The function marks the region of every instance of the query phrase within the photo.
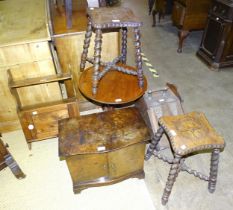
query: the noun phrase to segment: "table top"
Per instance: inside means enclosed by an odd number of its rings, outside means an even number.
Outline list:
[[[112,111],[109,111],[82,116],[75,118],[64,119],[59,121],[59,153],[60,157],[62,157],[80,154],[102,153],[111,151],[132,145],[137,143],[141,143],[150,140],[150,135],[149,131],[138,110],[134,107],[129,107],[131,108],[116,109]]]
[[[48,23],[46,11],[46,0],[8,0],[4,1],[0,1],[0,46],[4,46],[20,44],[49,40],[50,40],[50,35],[48,29]]]
[[[142,89],[138,85],[138,80],[137,76],[126,74],[115,70],[111,70],[105,74],[103,78],[99,82],[96,96],[92,94],[92,83],[93,67],[90,67],[82,72],[79,79],[79,89],[84,96],[89,99],[95,102],[102,104],[114,105],[125,104],[133,102],[140,98],[144,94],[147,89],[147,81],[144,76],[144,85]],[[124,65],[124,67],[136,71],[134,67]]]

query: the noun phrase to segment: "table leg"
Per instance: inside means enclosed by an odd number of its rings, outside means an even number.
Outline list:
[[[66,24],[68,29],[72,28],[72,0],[65,0],[65,4],[66,16]]]

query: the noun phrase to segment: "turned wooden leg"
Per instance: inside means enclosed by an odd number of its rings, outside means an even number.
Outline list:
[[[216,184],[217,180],[218,166],[219,160],[219,156],[220,150],[219,149],[215,149],[212,151],[211,158],[210,171],[208,187],[209,192],[212,193],[215,191]]]
[[[144,84],[143,72],[142,65],[142,61],[141,48],[140,35],[140,31],[138,27],[136,27],[135,29],[134,27],[135,41],[135,47],[136,63],[138,79],[139,87],[141,87],[142,88]]]
[[[156,148],[164,132],[164,129],[161,127],[159,127],[159,128],[152,139],[150,144],[148,148],[145,156],[145,160],[149,160],[150,158],[153,154],[153,152]]]
[[[155,27],[156,25],[156,15],[157,13],[154,9],[152,12],[152,18],[153,22],[152,23],[152,27]]]
[[[102,38],[102,33],[101,29],[96,29],[95,33],[96,33],[95,39],[94,54],[94,68],[92,82],[92,92],[94,96],[97,92],[98,81],[98,77],[100,65],[101,54]]]
[[[65,4],[66,16],[66,24],[68,29],[72,28],[72,0],[65,0]]]
[[[149,16],[150,15],[154,6],[155,2],[155,0],[148,0]]]
[[[179,38],[179,42],[177,52],[180,53],[182,52],[183,43],[185,38],[188,36],[189,32],[190,31],[182,30],[178,32],[180,33],[178,34]]]
[[[122,28],[122,39],[121,52],[122,58],[121,60],[123,64],[126,64],[127,54],[127,28]]]
[[[168,201],[169,197],[171,193],[172,188],[176,179],[176,178],[178,175],[180,168],[180,166],[181,156],[175,155],[175,157],[173,161],[173,165],[172,163],[169,174],[167,181],[166,186],[163,193],[162,200],[162,205],[166,205],[166,204]]]
[[[82,72],[85,68],[86,60],[88,53],[88,49],[90,45],[90,43],[92,32],[91,22],[89,21],[87,26],[87,30],[85,34],[85,38],[83,47],[83,51],[81,56],[80,71]]]

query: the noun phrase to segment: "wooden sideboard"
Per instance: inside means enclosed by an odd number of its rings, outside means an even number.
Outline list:
[[[181,53],[184,39],[188,36],[189,32],[193,30],[203,30],[205,27],[207,21],[208,13],[212,1],[210,0],[175,0],[174,2],[172,14],[172,20],[174,25],[178,27],[179,31],[178,35],[179,37],[179,44],[177,52]]]

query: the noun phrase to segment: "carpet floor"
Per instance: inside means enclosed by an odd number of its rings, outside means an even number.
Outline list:
[[[116,184],[107,186],[90,188],[84,190],[79,194],[73,194],[72,181],[65,161],[60,161],[58,154],[58,142],[56,138],[34,143],[32,145],[32,150],[28,150],[28,148],[22,130],[3,134],[3,141],[9,144],[9,150],[23,171],[26,175],[26,178],[19,180],[15,178],[8,167],[0,171],[0,209],[3,210],[75,210],[145,210],[154,210],[153,204],[148,191],[147,190],[144,180],[140,180],[135,178],[126,180]]]

